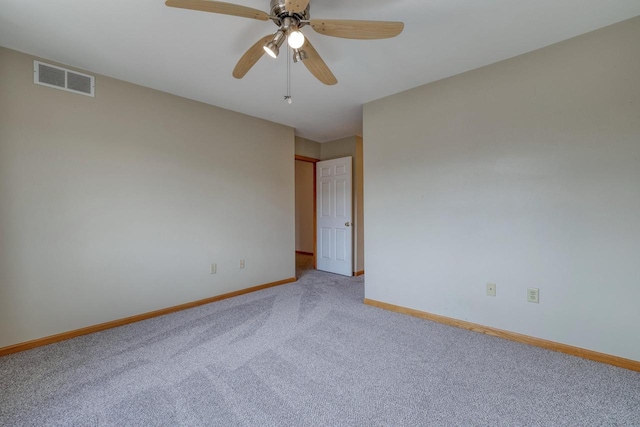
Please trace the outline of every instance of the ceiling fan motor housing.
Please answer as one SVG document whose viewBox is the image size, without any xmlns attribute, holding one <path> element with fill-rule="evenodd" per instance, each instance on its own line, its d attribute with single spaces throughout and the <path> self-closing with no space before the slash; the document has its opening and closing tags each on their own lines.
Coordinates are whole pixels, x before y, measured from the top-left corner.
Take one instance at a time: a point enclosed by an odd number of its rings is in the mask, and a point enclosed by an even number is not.
<svg viewBox="0 0 640 427">
<path fill-rule="evenodd" d="M 298 28 L 303 27 L 310 18 L 310 4 L 308 4 L 304 11 L 299 13 L 292 13 L 287 11 L 285 7 L 285 0 L 271 0 L 271 7 L 270 11 L 271 18 L 278 27 L 282 27 L 283 25 L 292 21 L 295 23 Z M 285 19 L 290 17 L 290 20 Z"/>
</svg>

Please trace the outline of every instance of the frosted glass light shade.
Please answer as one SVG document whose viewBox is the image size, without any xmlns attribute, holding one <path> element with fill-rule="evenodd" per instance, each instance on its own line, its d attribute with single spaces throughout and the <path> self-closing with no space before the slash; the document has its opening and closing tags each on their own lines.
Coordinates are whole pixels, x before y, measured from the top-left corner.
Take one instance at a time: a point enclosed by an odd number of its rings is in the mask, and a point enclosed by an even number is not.
<svg viewBox="0 0 640 427">
<path fill-rule="evenodd" d="M 294 49 L 298 49 L 303 46 L 305 39 L 303 33 L 298 30 L 291 32 L 288 37 L 288 43 L 290 47 Z"/>
</svg>

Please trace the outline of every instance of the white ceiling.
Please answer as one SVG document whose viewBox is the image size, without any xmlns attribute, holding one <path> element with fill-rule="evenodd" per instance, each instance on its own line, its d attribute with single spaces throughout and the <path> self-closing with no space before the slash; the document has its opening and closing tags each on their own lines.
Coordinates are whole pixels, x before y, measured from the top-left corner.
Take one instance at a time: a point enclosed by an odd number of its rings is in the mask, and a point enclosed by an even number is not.
<svg viewBox="0 0 640 427">
<path fill-rule="evenodd" d="M 317 34 L 308 25 L 303 30 L 340 82 L 334 86 L 326 86 L 315 80 L 301 63 L 292 64 L 292 105 L 285 103 L 287 56 L 284 49 L 276 61 L 265 55 L 242 80 L 233 79 L 231 72 L 240 57 L 256 40 L 276 30 L 274 23 L 168 7 L 160 0 L 0 0 L 0 45 L 71 66 L 138 84 L 294 127 L 297 135 L 320 142 L 362 134 L 362 105 L 367 102 L 539 48 L 640 14 L 640 0 L 311 0 L 311 18 L 383 20 L 404 21 L 406 30 L 395 39 L 365 41 L 333 38 Z M 269 12 L 269 0 L 235 0 L 239 4 Z M 96 86 L 97 97 L 100 92 L 98 79 Z"/>
</svg>

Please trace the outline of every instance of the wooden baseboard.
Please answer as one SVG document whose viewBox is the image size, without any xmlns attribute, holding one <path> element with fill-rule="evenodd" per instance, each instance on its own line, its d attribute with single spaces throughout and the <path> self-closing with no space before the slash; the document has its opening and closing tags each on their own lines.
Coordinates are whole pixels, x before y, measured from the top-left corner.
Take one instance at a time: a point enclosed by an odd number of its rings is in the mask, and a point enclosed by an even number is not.
<svg viewBox="0 0 640 427">
<path fill-rule="evenodd" d="M 365 274 L 365 271 L 363 270 L 359 271 L 354 272 L 354 276 L 360 276 Z"/>
<path fill-rule="evenodd" d="M 307 255 L 312 256 L 315 254 L 311 252 L 297 251 L 296 251 L 296 254 Z"/>
<path fill-rule="evenodd" d="M 577 347 L 503 330 L 456 319 L 417 310 L 369 299 L 364 299 L 364 303 L 371 306 L 412 316 L 489 335 L 539 347 L 615 366 L 631 370 L 640 372 L 640 361 L 632 360 Z"/>
<path fill-rule="evenodd" d="M 74 330 L 33 340 L 0 348 L 0 357 L 6 355 L 31 349 L 88 334 L 113 328 L 136 322 L 207 304 L 241 295 L 285 284 L 295 282 L 297 278 L 290 278 L 274 282 L 243 289 L 236 291 L 200 300 L 153 311 L 128 317 L 107 322 Z"/>
</svg>

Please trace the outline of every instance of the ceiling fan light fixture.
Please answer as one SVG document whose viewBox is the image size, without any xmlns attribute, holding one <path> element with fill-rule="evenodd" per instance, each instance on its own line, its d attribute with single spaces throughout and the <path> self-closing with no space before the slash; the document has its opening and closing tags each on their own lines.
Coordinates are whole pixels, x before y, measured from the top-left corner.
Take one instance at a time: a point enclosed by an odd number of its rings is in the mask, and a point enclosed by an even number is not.
<svg viewBox="0 0 640 427">
<path fill-rule="evenodd" d="M 293 59 L 295 64 L 296 62 L 307 60 L 308 56 L 307 52 L 301 49 L 294 49 Z"/>
<path fill-rule="evenodd" d="M 282 45 L 285 39 L 285 35 L 282 30 L 278 30 L 274 35 L 272 40 L 266 43 L 263 48 L 266 53 L 273 58 L 277 58 L 279 51 L 280 46 Z"/>
<path fill-rule="evenodd" d="M 297 30 L 290 31 L 289 35 L 288 36 L 288 42 L 289 46 L 293 49 L 297 49 L 301 48 L 304 44 L 305 40 L 305 38 L 302 32 L 296 29 Z"/>
<path fill-rule="evenodd" d="M 290 48 L 294 51 L 294 62 L 305 61 L 306 68 L 321 82 L 327 85 L 334 85 L 338 83 L 336 78 L 310 42 L 299 30 L 308 24 L 316 33 L 339 38 L 368 40 L 393 38 L 404 30 L 404 23 L 389 21 L 363 21 L 336 19 L 311 19 L 310 10 L 310 0 L 270 0 L 270 13 L 249 7 L 217 0 L 166 0 L 166 6 L 220 14 L 273 22 L 278 28 L 274 35 L 267 34 L 252 45 L 241 57 L 232 73 L 233 77 L 241 80 L 265 53 L 274 58 L 278 57 L 280 48 L 286 39 Z"/>
<path fill-rule="evenodd" d="M 277 57 L 279 53 L 279 49 L 277 45 L 276 46 L 273 42 L 269 42 L 263 47 L 266 53 L 273 58 L 277 58 Z"/>
</svg>

